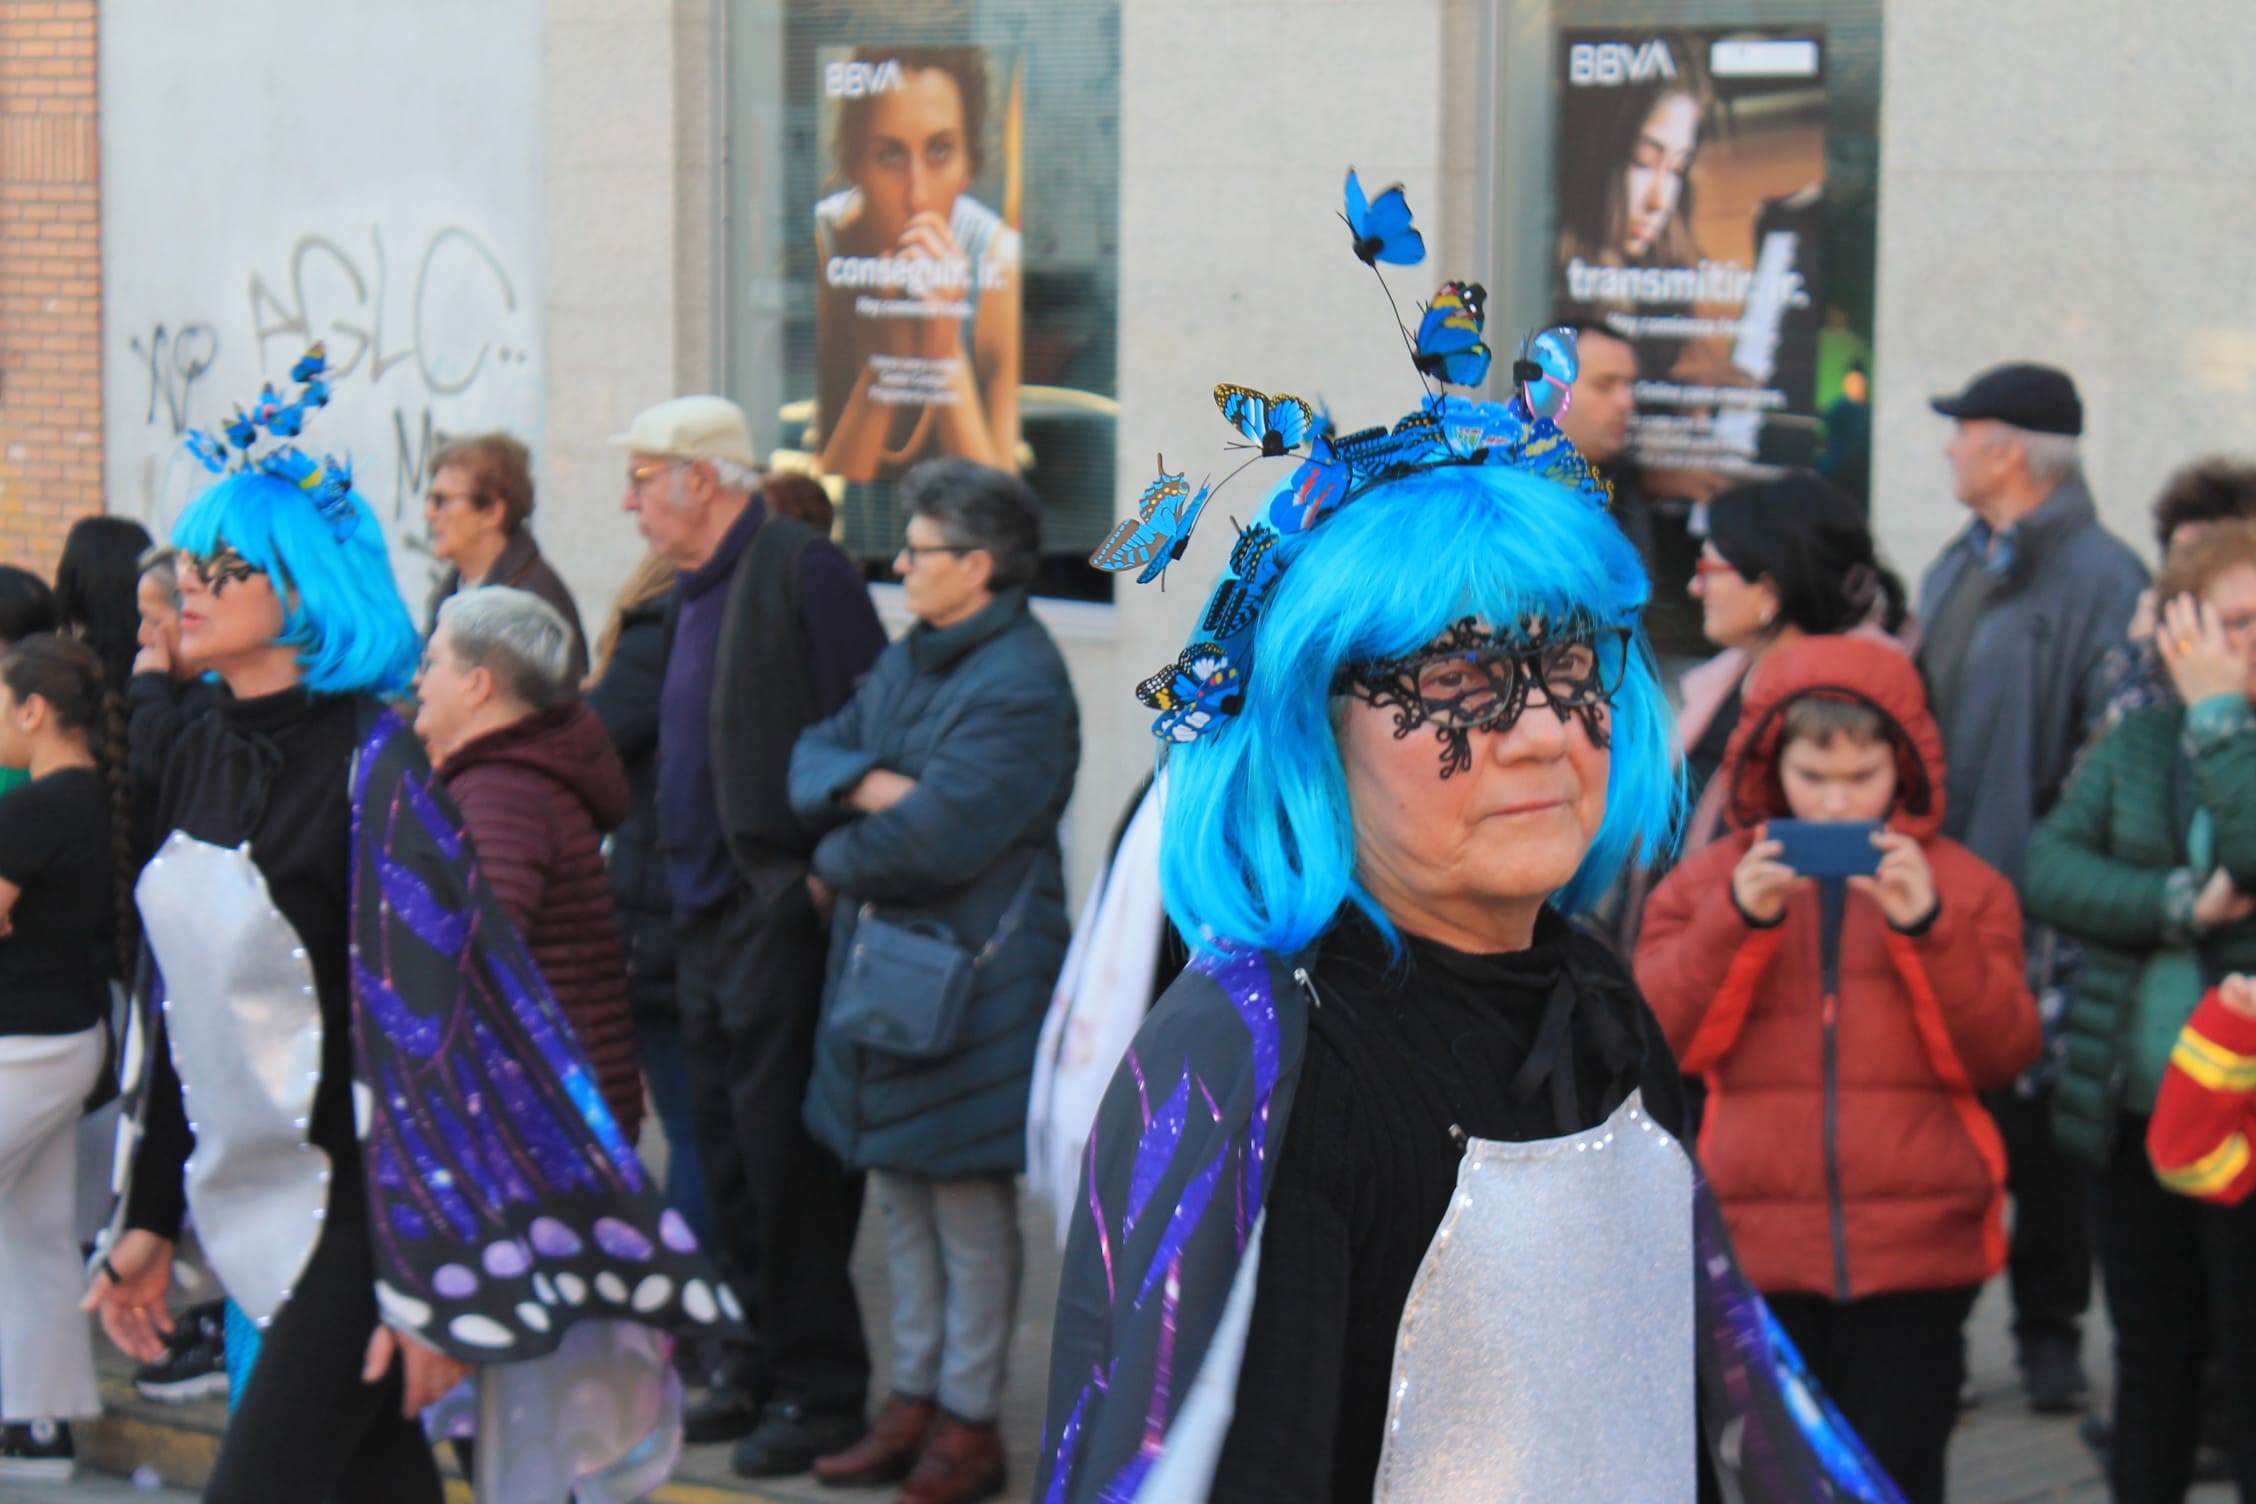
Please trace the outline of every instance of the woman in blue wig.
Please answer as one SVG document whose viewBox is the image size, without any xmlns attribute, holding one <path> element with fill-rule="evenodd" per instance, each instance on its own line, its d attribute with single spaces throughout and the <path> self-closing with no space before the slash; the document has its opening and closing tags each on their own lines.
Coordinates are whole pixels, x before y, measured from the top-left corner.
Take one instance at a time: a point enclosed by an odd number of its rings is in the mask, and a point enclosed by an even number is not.
<svg viewBox="0 0 2256 1504">
<path fill-rule="evenodd" d="M 192 434 L 190 447 L 215 471 L 234 465 L 178 522 L 181 649 L 224 683 L 216 709 L 182 734 L 158 800 L 157 847 L 136 888 L 148 951 L 138 1028 L 145 1045 L 130 1176 L 86 1301 L 121 1348 L 145 1361 L 160 1355 L 174 1240 L 187 1211 L 227 1292 L 264 1332 L 258 1361 L 237 1402 L 204 1498 L 277 1504 L 437 1501 L 442 1488 L 419 1417 L 474 1366 L 568 1358 L 608 1324 L 711 1326 L 735 1316 L 685 1224 L 657 1200 L 601 1098 L 569 1028 L 480 873 L 456 812 L 386 700 L 408 684 L 419 650 L 378 525 L 342 466 L 266 440 L 291 436 L 327 394 L 317 351 L 291 373 L 304 392 L 286 407 L 271 388 L 219 438 Z M 564 1490 L 587 1456 L 541 1460 Z"/>
<path fill-rule="evenodd" d="M 1301 461 L 1242 535 L 1188 650 L 1140 688 L 1169 752 L 1161 883 L 1195 961 L 1156 1006 L 1114 1078 L 1090 1139 L 1060 1287 L 1038 1501 L 1693 1501 L 1713 1474 L 1700 1435 L 1724 1387 L 1742 1420 L 1728 1469 L 1743 1499 L 1891 1498 L 1825 1423 L 1838 1465 L 1813 1461 L 1760 1348 L 1759 1308 L 1700 1277 L 1720 1265 L 1680 1127 L 1677 1065 L 1625 966 L 1565 915 L 1669 838 L 1679 808 L 1665 703 L 1638 622 L 1648 589 L 1635 551 L 1605 513 L 1603 488 L 1552 422 L 1575 372 L 1571 337 L 1554 330 L 1523 347 L 1508 407 L 1430 394 L 1397 424 L 1340 437 L 1296 398 L 1218 387 L 1216 402 L 1251 442 Z M 1486 378 L 1479 287 L 1447 283 L 1407 337 L 1422 376 L 1472 386 Z M 1164 474 L 1095 561 L 1157 575 L 1209 497 Z M 1347 216 L 1363 260 L 1408 263 L 1423 255 L 1397 189 L 1372 201 L 1350 174 Z"/>
</svg>

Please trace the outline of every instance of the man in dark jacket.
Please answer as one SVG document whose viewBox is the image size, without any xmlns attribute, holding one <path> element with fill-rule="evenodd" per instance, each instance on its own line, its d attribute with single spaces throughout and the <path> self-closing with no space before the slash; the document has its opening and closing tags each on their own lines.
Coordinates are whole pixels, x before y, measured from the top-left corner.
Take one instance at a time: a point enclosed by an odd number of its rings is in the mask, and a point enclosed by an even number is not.
<svg viewBox="0 0 2256 1504">
<path fill-rule="evenodd" d="M 741 1437 L 732 1464 L 743 1476 L 787 1476 L 856 1441 L 864 1430 L 869 1358 L 848 1269 L 863 1183 L 809 1136 L 801 1120 L 819 1022 L 827 935 L 805 881 L 816 837 L 791 809 L 786 784 L 792 748 L 802 730 L 842 709 L 886 642 L 858 568 L 808 524 L 768 511 L 743 412 L 722 397 L 681 397 L 644 411 L 611 443 L 630 454 L 624 503 L 650 545 L 680 569 L 679 595 L 661 702 L 658 807 L 678 921 L 677 992 L 723 1269 L 752 1318 L 759 1349 L 739 1352 L 689 1420 L 691 1441 Z"/>
<path fill-rule="evenodd" d="M 1982 373 L 1962 392 L 1931 404 L 1956 424 L 1947 448 L 1957 496 L 1975 518 L 1943 551 L 1921 582 L 1921 662 L 1945 739 L 1949 768 L 1947 834 L 1967 846 L 2022 888 L 2030 836 L 2060 794 L 2074 759 L 2105 709 L 2102 661 L 2127 630 L 2147 573 L 2134 553 L 2100 525 L 2077 458 L 2083 419 L 2080 397 L 2067 373 L 2041 365 L 2009 364 Z M 2091 1267 L 2082 1173 L 2051 1139 L 2046 1093 L 2023 1086 L 1991 1099 L 2008 1148 L 2015 1212 L 2010 1273 L 2023 1386 L 2039 1410 L 2073 1410 L 2083 1391 L 2079 1322 L 2089 1303 Z M 2051 990 L 2049 934 L 2032 930 L 2031 985 L 2041 999 Z"/>
<path fill-rule="evenodd" d="M 444 603 L 416 680 L 419 703 L 416 728 L 465 819 L 483 871 L 594 1066 L 600 1091 L 630 1145 L 639 1131 L 643 1103 L 623 950 L 601 842 L 628 812 L 627 779 L 601 725 L 567 678 L 570 629 L 554 609 L 529 592 L 498 586 L 465 593 Z"/>
<path fill-rule="evenodd" d="M 662 1125 L 667 1153 L 665 1200 L 688 1220 L 704 1246 L 718 1247 L 694 1132 L 694 1108 L 677 1007 L 675 913 L 657 817 L 658 736 L 668 623 L 674 605 L 674 571 L 654 554 L 632 577 L 615 604 L 612 625 L 600 635 L 595 675 L 586 692 L 588 705 L 602 722 L 627 774 L 630 812 L 611 837 L 608 862 L 626 952 L 638 1050 L 650 1102 Z"/>
<path fill-rule="evenodd" d="M 441 448 L 431 461 L 432 482 L 423 509 L 433 556 L 449 567 L 430 597 L 429 616 L 434 628 L 440 604 L 464 589 L 497 584 L 528 590 L 555 608 L 568 625 L 571 638 L 568 672 L 575 687 L 586 676 L 589 659 L 580 617 L 568 587 L 543 556 L 527 524 L 535 502 L 529 454 L 524 444 L 504 433 L 491 433 L 454 441 Z"/>
<path fill-rule="evenodd" d="M 1638 370 L 1635 348 L 1606 325 L 1590 318 L 1561 321 L 1577 335 L 1578 374 L 1558 423 L 1581 454 L 1602 469 L 1614 486 L 1613 507 L 1616 519 L 1652 572 L 1654 539 L 1649 504 L 1637 480 L 1637 468 L 1629 453 L 1631 429 L 1637 412 L 1635 393 Z"/>
</svg>

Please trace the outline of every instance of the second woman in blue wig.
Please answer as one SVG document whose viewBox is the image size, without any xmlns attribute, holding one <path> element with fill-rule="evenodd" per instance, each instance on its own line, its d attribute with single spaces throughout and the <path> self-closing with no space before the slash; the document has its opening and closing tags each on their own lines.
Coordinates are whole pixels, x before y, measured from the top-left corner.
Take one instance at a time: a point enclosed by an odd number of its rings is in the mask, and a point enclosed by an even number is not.
<svg viewBox="0 0 2256 1504">
<path fill-rule="evenodd" d="M 593 1353 L 629 1354 L 642 1326 L 720 1327 L 736 1314 L 685 1222 L 662 1206 L 599 1093 L 585 1056 L 481 871 L 462 821 L 388 701 L 405 687 L 419 651 L 376 519 L 340 467 L 262 438 L 295 434 L 304 406 L 326 399 L 316 352 L 293 375 L 306 389 L 289 421 L 271 388 L 227 433 L 242 462 L 194 503 L 178 524 L 181 653 L 223 682 L 215 707 L 180 736 L 157 804 L 157 849 L 135 890 L 148 947 L 140 1015 L 145 1061 L 134 1104 L 138 1135 L 117 1229 L 105 1240 L 86 1303 L 121 1347 L 146 1361 L 161 1353 L 173 1243 L 191 1211 L 207 1258 L 231 1297 L 264 1331 L 203 1497 L 261 1504 L 420 1504 L 443 1493 L 420 1417 L 474 1364 L 502 1415 L 553 1409 L 525 1386 L 573 1381 L 633 1416 L 620 1498 L 647 1492 L 672 1458 L 656 1398 L 668 1377 L 657 1341 L 593 1374 L 563 1372 Z M 620 1459 L 575 1433 L 572 1452 L 490 1435 L 478 1458 L 481 1497 L 523 1487 L 513 1469 L 538 1468 L 547 1498 Z M 200 434 L 191 447 L 216 470 L 228 467 L 226 447 Z"/>
</svg>

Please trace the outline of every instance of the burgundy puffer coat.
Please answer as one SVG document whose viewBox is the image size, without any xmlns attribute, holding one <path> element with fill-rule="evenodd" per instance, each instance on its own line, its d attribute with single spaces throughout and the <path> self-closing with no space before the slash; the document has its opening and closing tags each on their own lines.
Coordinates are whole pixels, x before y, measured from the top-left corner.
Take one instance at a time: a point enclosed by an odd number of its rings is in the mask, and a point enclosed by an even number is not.
<svg viewBox="0 0 2256 1504">
<path fill-rule="evenodd" d="M 577 700 L 479 737 L 459 749 L 439 770 L 467 822 L 481 868 L 590 1056 L 602 1094 L 631 1145 L 640 1129 L 642 1095 L 628 980 L 611 885 L 600 849 L 603 835 L 624 820 L 630 805 L 626 776 L 600 720 Z"/>
</svg>

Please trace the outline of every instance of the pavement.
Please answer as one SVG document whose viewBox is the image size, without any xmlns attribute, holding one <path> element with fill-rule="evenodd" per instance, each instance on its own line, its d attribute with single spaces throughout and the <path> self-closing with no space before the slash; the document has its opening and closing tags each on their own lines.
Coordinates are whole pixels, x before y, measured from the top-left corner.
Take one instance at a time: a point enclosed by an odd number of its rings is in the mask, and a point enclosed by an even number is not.
<svg viewBox="0 0 2256 1504">
<path fill-rule="evenodd" d="M 59 1486 L 0 1481 L 0 1504 L 194 1504 L 194 1493 L 160 1487 L 142 1489 L 127 1479 L 84 1474 L 72 1484 Z"/>
<path fill-rule="evenodd" d="M 1952 1504 L 2105 1504 L 2108 1495 L 2097 1464 L 2077 1435 L 2077 1418 L 2032 1415 L 2018 1392 L 2002 1286 L 1993 1284 L 1978 1304 L 1969 1331 L 1968 1402 L 1949 1457 Z M 105 1391 L 113 1413 L 79 1432 L 86 1475 L 66 1488 L 0 1482 L 0 1504 L 186 1504 L 209 1468 L 225 1413 L 219 1402 L 169 1406 L 146 1404 L 131 1392 L 128 1365 L 105 1347 Z M 1047 1207 L 1023 1200 L 1021 1219 L 1028 1250 L 1025 1290 L 1013 1343 L 1003 1425 L 1010 1447 L 1008 1499 L 1028 1497 L 1039 1430 L 1058 1265 Z M 726 1446 L 687 1448 L 674 1479 L 652 1498 L 658 1504 L 881 1504 L 892 1490 L 825 1489 L 807 1477 L 751 1483 L 731 1476 Z M 877 1388 L 882 1393 L 887 1354 L 882 1229 L 876 1215 L 867 1216 L 856 1251 L 855 1275 L 875 1351 Z M 2109 1337 L 2097 1311 L 2087 1341 L 2087 1364 L 2103 1382 Z M 2192 1504 L 2226 1504 L 2233 1496 L 2227 1485 L 2203 1485 L 2188 1496 Z M 469 1492 L 457 1481 L 450 1486 L 450 1503 L 468 1504 Z M 122 1479 L 138 1467 L 153 1488 L 140 1489 Z"/>
</svg>

